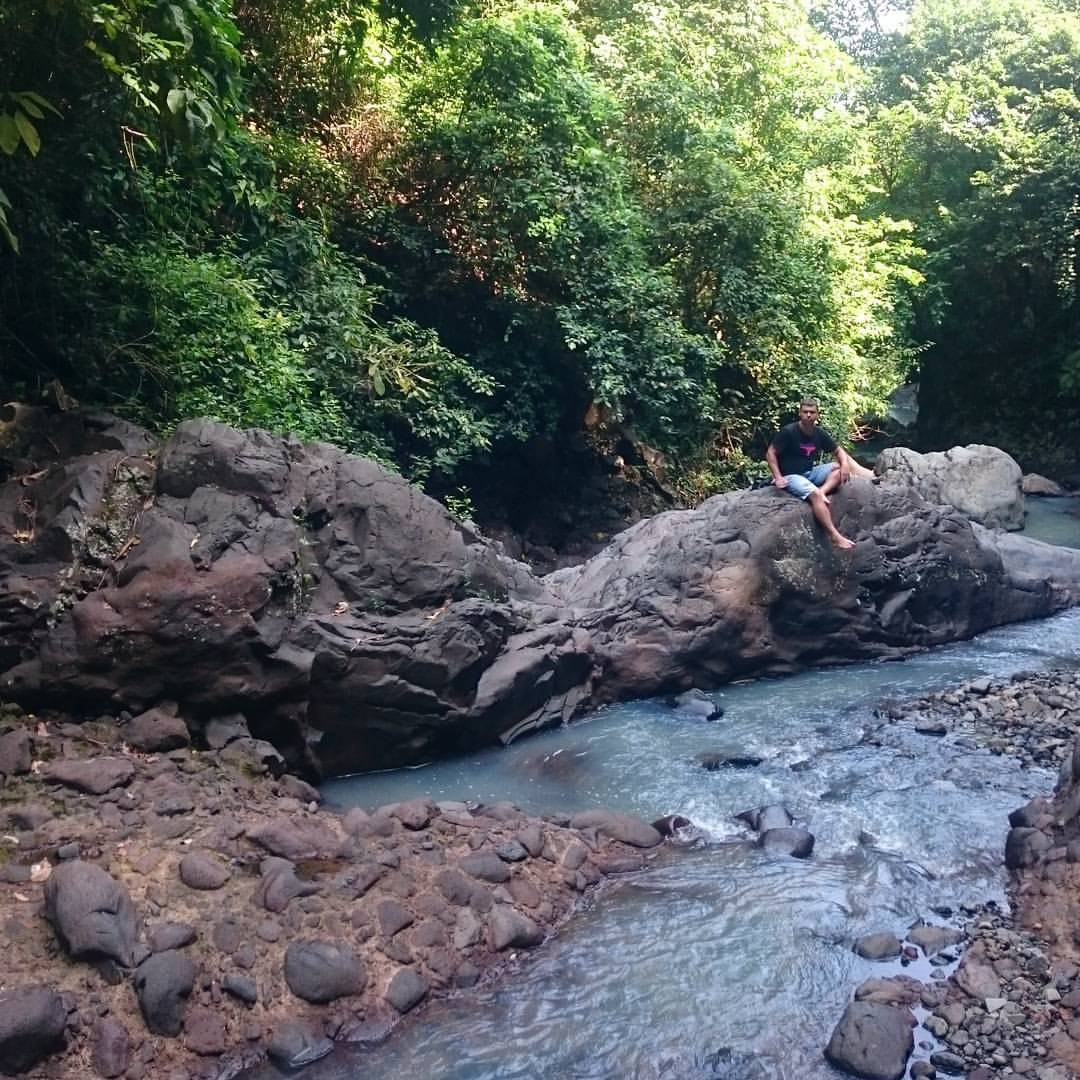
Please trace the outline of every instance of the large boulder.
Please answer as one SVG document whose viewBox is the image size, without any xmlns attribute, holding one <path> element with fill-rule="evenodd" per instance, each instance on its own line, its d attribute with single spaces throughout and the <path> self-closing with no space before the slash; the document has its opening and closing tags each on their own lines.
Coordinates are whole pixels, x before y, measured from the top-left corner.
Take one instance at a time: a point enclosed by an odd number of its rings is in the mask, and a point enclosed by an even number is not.
<svg viewBox="0 0 1080 1080">
<path fill-rule="evenodd" d="M 513 738 L 606 702 L 717 686 L 733 678 L 789 671 L 804 665 L 893 656 L 972 635 L 1000 623 L 1050 614 L 1080 599 L 1080 554 L 1008 536 L 969 519 L 1011 525 L 1016 512 L 985 500 L 977 507 L 962 492 L 1004 489 L 1002 454 L 966 449 L 920 459 L 907 451 L 885 469 L 881 486 L 854 479 L 832 496 L 834 517 L 859 542 L 852 553 L 833 550 L 803 504 L 775 488 L 717 496 L 693 510 L 667 512 L 632 526 L 586 563 L 538 578 L 398 476 L 331 447 L 200 420 L 182 423 L 154 458 L 150 436 L 107 418 L 64 419 L 62 437 L 50 443 L 37 410 L 22 410 L 10 422 L 9 447 L 24 430 L 23 472 L 0 486 L 0 690 L 25 705 L 132 711 L 155 740 L 164 704 L 217 742 L 216 718 L 245 714 L 253 726 L 225 752 L 276 743 L 292 767 L 334 773 L 406 764 Z M 51 765 L 43 772 L 56 782 L 78 782 Z"/>
<path fill-rule="evenodd" d="M 921 454 L 903 447 L 888 448 L 878 457 L 877 470 L 892 481 L 909 484 L 929 501 L 952 506 L 971 519 L 987 527 L 1020 530 L 1024 523 L 1024 495 L 1022 471 L 1013 458 L 1003 451 L 991 446 L 973 444 L 940 452 Z"/>
<path fill-rule="evenodd" d="M 865 1000 L 850 1003 L 832 1034 L 825 1050 L 825 1057 L 841 1071 L 870 1080 L 899 1080 L 904 1074 L 914 1044 L 912 1015 L 909 1010 Z"/>
</svg>

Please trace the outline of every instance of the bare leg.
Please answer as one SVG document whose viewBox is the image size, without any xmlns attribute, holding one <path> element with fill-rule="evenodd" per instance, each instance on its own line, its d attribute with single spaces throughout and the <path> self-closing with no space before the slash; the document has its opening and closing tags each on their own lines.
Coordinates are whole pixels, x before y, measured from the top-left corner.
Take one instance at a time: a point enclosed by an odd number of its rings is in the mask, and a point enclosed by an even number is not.
<svg viewBox="0 0 1080 1080">
<path fill-rule="evenodd" d="M 819 490 L 826 496 L 840 486 L 842 478 L 840 469 L 836 466 L 826 478 Z"/>
<path fill-rule="evenodd" d="M 852 476 L 868 479 L 872 480 L 876 478 L 876 474 L 870 469 L 860 464 L 852 458 L 849 458 L 850 462 L 850 472 Z"/>
<path fill-rule="evenodd" d="M 832 543 L 838 548 L 844 550 L 853 548 L 855 543 L 840 533 L 833 522 L 827 501 L 821 490 L 817 490 L 807 498 L 815 518 L 828 534 Z M 831 475 L 826 482 L 832 479 Z"/>
</svg>

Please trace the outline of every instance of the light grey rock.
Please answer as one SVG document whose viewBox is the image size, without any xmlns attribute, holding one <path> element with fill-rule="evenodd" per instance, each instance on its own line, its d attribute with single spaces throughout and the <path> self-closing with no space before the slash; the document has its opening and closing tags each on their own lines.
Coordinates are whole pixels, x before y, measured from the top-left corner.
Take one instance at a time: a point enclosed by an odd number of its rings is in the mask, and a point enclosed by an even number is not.
<svg viewBox="0 0 1080 1080">
<path fill-rule="evenodd" d="M 878 961 L 897 958 L 901 952 L 901 943 L 897 937 L 890 932 L 879 932 L 860 937 L 855 943 L 854 950 L 856 954 L 866 959 Z"/>
<path fill-rule="evenodd" d="M 995 447 L 975 444 L 922 455 L 903 447 L 886 448 L 879 457 L 876 468 L 889 484 L 905 483 L 913 487 L 930 502 L 952 506 L 971 519 L 986 527 L 1013 530 L 1022 529 L 1024 518 L 1024 500 L 1021 470 L 1013 458 Z"/>
</svg>

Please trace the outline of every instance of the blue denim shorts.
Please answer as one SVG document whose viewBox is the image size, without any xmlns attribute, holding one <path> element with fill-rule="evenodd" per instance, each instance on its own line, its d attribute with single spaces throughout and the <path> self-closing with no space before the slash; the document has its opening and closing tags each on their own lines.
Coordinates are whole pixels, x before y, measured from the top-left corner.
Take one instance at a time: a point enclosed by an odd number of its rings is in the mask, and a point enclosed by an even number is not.
<svg viewBox="0 0 1080 1080">
<path fill-rule="evenodd" d="M 835 462 L 821 463 L 804 474 L 790 474 L 785 477 L 788 482 L 785 490 L 797 497 L 804 500 L 820 487 L 837 466 Z"/>
</svg>

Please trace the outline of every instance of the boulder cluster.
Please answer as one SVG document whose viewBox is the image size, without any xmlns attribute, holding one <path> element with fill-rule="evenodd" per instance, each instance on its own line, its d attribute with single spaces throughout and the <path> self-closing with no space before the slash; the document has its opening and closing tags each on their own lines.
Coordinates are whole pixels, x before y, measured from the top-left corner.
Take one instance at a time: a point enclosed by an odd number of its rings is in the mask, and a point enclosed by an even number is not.
<svg viewBox="0 0 1080 1080">
<path fill-rule="evenodd" d="M 0 706 L 0 934 L 5 958 L 0 1007 L 0 1074 L 46 1069 L 41 1075 L 163 1080 L 222 1077 L 266 1055 L 289 1068 L 328 1053 L 333 1040 L 374 1041 L 386 1036 L 396 1020 L 432 994 L 473 985 L 538 943 L 573 911 L 581 896 L 608 876 L 638 869 L 662 834 L 642 820 L 601 810 L 535 820 L 507 802 L 487 806 L 422 799 L 340 814 L 321 805 L 319 793 L 237 724 L 214 735 L 223 746 L 195 748 L 164 715 L 111 718 L 80 724 L 25 715 L 11 703 Z"/>
<path fill-rule="evenodd" d="M 884 708 L 879 712 L 889 720 L 913 723 L 916 731 L 927 736 L 950 736 L 972 740 L 998 754 L 1006 754 L 1019 759 L 1024 765 L 1056 769 L 1071 755 L 1073 742 L 1080 725 L 1080 672 L 1055 670 L 1040 672 L 1022 672 L 1005 679 L 982 677 L 910 702 Z"/>
<path fill-rule="evenodd" d="M 1021 765 L 1061 769 L 1056 794 L 1036 797 L 1010 815 L 1003 860 L 1010 871 L 1011 915 L 991 904 L 979 912 L 967 912 L 961 929 L 932 944 L 922 937 L 930 928 L 910 930 L 907 946 L 887 930 L 856 942 L 856 952 L 872 960 L 915 959 L 915 944 L 925 951 L 940 980 L 927 986 L 904 977 L 869 981 L 856 991 L 854 1002 L 839 1024 L 825 1054 L 840 1068 L 852 1075 L 890 1077 L 962 1076 L 975 1080 L 1020 1077 L 1032 1080 L 1068 1080 L 1080 1073 L 1080 868 L 1080 779 L 1080 741 L 1076 735 L 1080 711 L 1080 674 L 1070 669 L 1019 673 L 1004 679 L 981 678 L 880 711 L 886 721 L 909 724 L 927 736 L 963 739 L 996 753 L 1014 756 Z M 902 1037 L 903 1026 L 915 1027 L 915 1017 L 906 1011 L 915 1003 L 927 1011 L 910 1041 Z M 869 999 L 884 1008 L 904 1010 L 904 1025 L 895 1016 L 854 1006 Z"/>
</svg>

